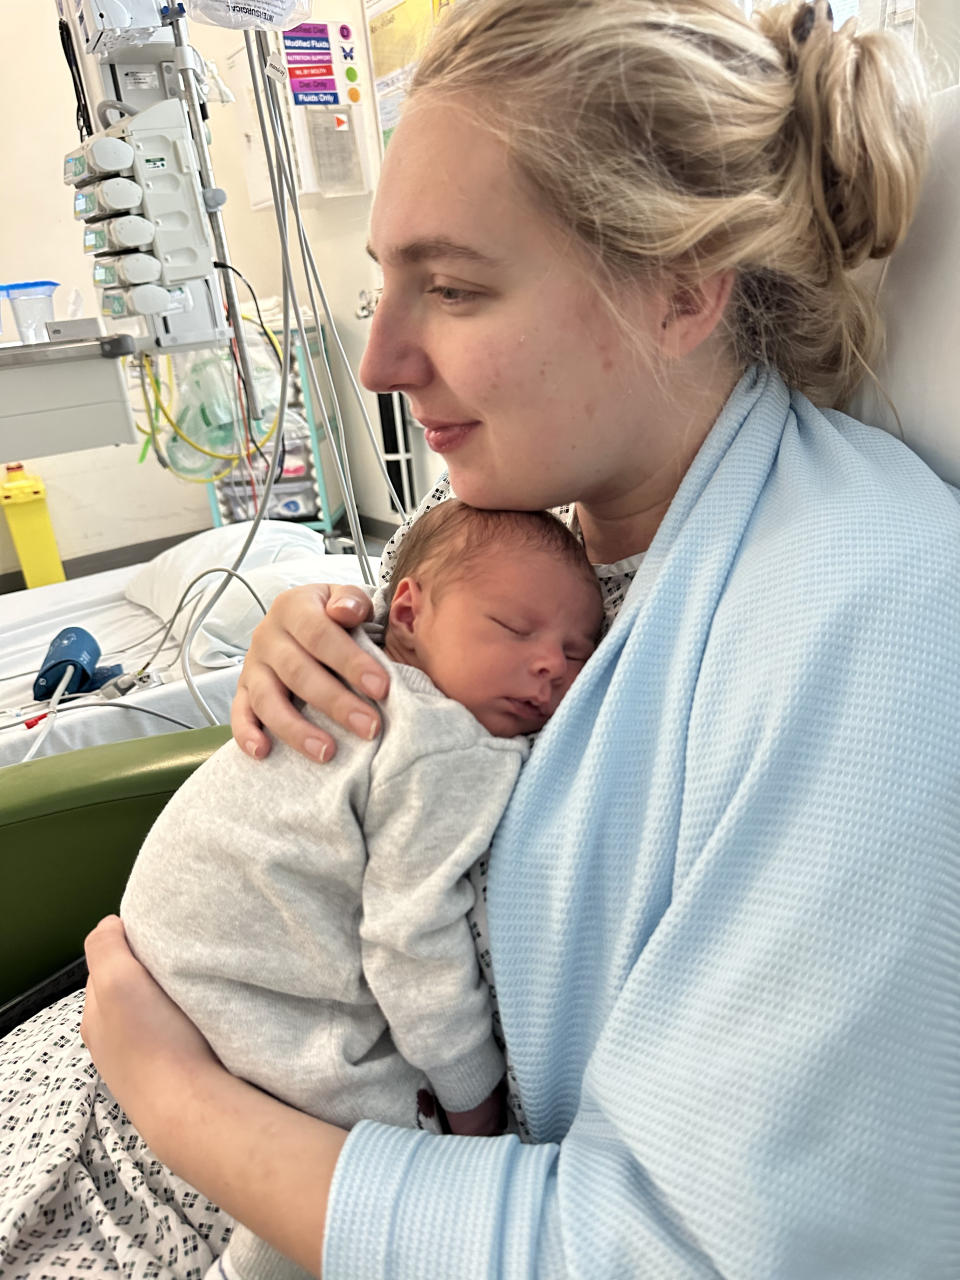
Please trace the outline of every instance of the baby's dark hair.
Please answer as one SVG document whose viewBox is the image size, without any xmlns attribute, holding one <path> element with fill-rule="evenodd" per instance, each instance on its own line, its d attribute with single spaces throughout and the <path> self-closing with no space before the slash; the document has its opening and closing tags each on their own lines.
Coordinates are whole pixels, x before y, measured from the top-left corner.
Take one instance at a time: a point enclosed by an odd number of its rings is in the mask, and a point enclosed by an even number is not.
<svg viewBox="0 0 960 1280">
<path fill-rule="evenodd" d="M 546 511 L 487 510 L 474 508 L 456 499 L 449 499 L 432 508 L 413 523 L 403 538 L 392 570 L 386 605 L 391 605 L 396 585 L 417 571 L 429 568 L 434 597 L 461 578 L 497 544 L 547 551 L 566 561 L 592 583 L 600 596 L 600 588 L 584 549 L 576 537 L 557 517 Z"/>
</svg>

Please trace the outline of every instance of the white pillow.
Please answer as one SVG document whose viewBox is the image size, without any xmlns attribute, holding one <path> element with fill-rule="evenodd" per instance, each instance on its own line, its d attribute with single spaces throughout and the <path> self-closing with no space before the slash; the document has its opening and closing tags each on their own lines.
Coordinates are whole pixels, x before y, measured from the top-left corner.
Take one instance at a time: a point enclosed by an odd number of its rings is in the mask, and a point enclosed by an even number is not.
<svg viewBox="0 0 960 1280">
<path fill-rule="evenodd" d="M 143 566 L 126 586 L 125 595 L 130 602 L 150 608 L 164 623 L 171 618 L 185 588 L 197 575 L 209 568 L 231 566 L 248 534 L 252 522 L 241 522 L 204 531 L 168 549 Z M 264 519 L 240 568 L 245 572 L 286 559 L 324 556 L 325 548 L 322 536 L 314 530 L 288 522 Z M 222 575 L 211 575 L 196 586 L 210 595 L 222 581 Z M 188 607 L 181 612 L 173 629 L 173 635 L 179 640 L 193 607 Z"/>
<path fill-rule="evenodd" d="M 192 664 L 209 668 L 228 666 L 241 661 L 249 647 L 252 632 L 263 616 L 252 595 L 242 583 L 233 579 L 213 608 L 195 637 L 190 656 Z M 247 571 L 242 565 L 240 572 L 260 598 L 268 609 L 276 596 L 290 587 L 322 582 L 364 585 L 358 557 L 343 555 L 319 556 L 311 555 L 260 566 Z M 370 561 L 376 577 L 379 567 L 378 561 Z"/>
</svg>

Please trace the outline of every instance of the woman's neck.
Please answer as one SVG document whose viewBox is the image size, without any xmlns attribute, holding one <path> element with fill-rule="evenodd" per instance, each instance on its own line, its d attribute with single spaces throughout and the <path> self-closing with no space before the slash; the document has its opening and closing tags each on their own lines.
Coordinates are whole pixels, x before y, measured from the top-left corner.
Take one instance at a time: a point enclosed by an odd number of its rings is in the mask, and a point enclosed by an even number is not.
<svg viewBox="0 0 960 1280">
<path fill-rule="evenodd" d="M 661 433 L 653 432 L 652 441 L 666 441 L 668 429 L 674 433 L 672 452 L 655 460 L 656 444 L 639 445 L 636 471 L 631 475 L 629 459 L 616 476 L 576 502 L 577 515 L 587 554 L 593 564 L 610 564 L 647 551 L 687 472 L 741 375 L 716 364 L 695 370 L 680 386 L 674 386 L 664 404 L 648 409 L 649 421 L 669 424 Z"/>
<path fill-rule="evenodd" d="M 672 494 L 646 509 L 614 515 L 608 514 L 581 503 L 577 503 L 577 516 L 588 558 L 592 564 L 612 564 L 647 550 L 672 500 Z"/>
</svg>

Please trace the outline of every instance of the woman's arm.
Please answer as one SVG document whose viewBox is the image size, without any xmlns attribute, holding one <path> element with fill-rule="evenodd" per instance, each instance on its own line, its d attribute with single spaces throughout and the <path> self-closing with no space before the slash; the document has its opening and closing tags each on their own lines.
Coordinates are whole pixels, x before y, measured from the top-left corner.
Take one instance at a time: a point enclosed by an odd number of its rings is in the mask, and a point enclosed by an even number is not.
<svg viewBox="0 0 960 1280">
<path fill-rule="evenodd" d="M 104 919 L 86 940 L 86 952 L 90 973 L 81 1032 L 100 1073 L 145 1140 L 161 1160 L 226 1211 L 313 1274 L 319 1275 L 327 1199 L 336 1161 L 347 1133 L 295 1110 L 226 1072 L 196 1028 L 164 993 L 130 951 L 118 916 Z"/>
</svg>

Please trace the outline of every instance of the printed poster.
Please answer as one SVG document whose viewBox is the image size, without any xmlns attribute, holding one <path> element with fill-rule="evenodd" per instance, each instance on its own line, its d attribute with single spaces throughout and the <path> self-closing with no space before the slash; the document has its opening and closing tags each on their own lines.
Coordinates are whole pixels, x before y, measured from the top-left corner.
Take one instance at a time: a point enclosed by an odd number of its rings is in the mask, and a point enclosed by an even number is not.
<svg viewBox="0 0 960 1280">
<path fill-rule="evenodd" d="M 436 24 L 441 21 L 456 0 L 365 0 L 377 99 L 384 144 L 388 142 L 396 126 L 409 85 L 422 52 Z"/>
</svg>

